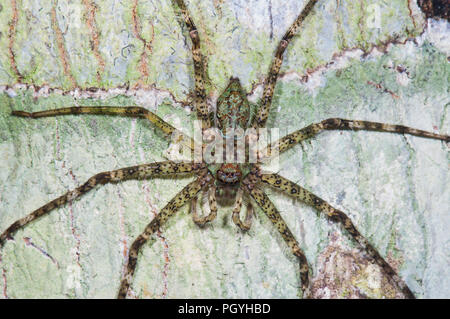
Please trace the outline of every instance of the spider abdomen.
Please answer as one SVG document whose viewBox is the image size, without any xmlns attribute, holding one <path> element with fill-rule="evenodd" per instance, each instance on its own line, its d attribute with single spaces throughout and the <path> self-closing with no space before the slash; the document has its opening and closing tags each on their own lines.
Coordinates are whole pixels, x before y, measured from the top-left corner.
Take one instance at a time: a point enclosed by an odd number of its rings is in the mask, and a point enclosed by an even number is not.
<svg viewBox="0 0 450 319">
<path fill-rule="evenodd" d="M 227 132 L 227 128 L 232 129 L 239 127 L 243 129 L 247 128 L 250 116 L 250 106 L 246 97 L 246 95 L 240 83 L 239 79 L 232 77 L 227 87 L 218 99 L 216 107 L 216 114 L 217 126 L 226 137 Z"/>
</svg>

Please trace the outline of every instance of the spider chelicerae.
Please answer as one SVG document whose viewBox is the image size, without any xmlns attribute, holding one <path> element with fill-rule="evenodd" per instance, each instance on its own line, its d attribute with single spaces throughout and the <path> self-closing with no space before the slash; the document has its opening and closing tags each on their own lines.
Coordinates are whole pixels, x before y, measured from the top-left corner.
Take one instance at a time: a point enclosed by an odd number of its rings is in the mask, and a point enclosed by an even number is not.
<svg viewBox="0 0 450 319">
<path fill-rule="evenodd" d="M 197 179 L 188 185 L 160 211 L 143 232 L 131 245 L 126 270 L 123 276 L 118 296 L 125 297 L 131 284 L 137 261 L 137 256 L 141 248 L 169 217 L 185 204 L 191 202 L 193 220 L 201 226 L 214 220 L 217 211 L 216 200 L 225 204 L 233 202 L 232 221 L 244 231 L 251 227 L 252 209 L 249 204 L 244 221 L 239 216 L 243 196 L 248 195 L 264 211 L 300 262 L 301 288 L 305 296 L 308 296 L 309 278 L 309 268 L 306 259 L 295 238 L 275 207 L 261 188 L 264 183 L 268 184 L 311 205 L 331 219 L 340 223 L 363 249 L 383 268 L 394 284 L 408 297 L 414 297 L 411 291 L 380 254 L 356 229 L 348 217 L 343 213 L 308 191 L 279 175 L 263 172 L 258 164 L 243 164 L 228 163 L 221 165 L 210 165 L 206 163 L 180 163 L 168 161 L 164 162 L 134 166 L 97 174 L 79 187 L 52 201 L 11 225 L 0 237 L 1 245 L 18 230 L 37 218 L 93 189 L 97 185 L 120 182 L 131 179 L 141 179 L 178 174 L 197 174 Z M 200 51 L 200 41 L 197 30 L 183 1 L 176 1 L 188 29 L 191 40 L 195 74 L 195 90 L 194 105 L 204 130 L 216 125 L 224 132 L 227 127 L 264 128 L 267 120 L 275 86 L 285 50 L 307 15 L 311 12 L 317 1 L 308 1 L 301 13 L 279 43 L 264 88 L 262 101 L 254 116 L 250 117 L 249 106 L 238 80 L 233 78 L 225 91 L 219 99 L 213 118 L 207 106 L 205 88 L 206 77 L 204 59 Z M 365 130 L 409 134 L 448 141 L 449 137 L 402 126 L 342 119 L 327 119 L 290 134 L 271 144 L 264 151 L 268 153 L 275 151 L 282 152 L 295 145 L 314 136 L 324 130 Z M 177 132 L 192 147 L 191 139 L 148 110 L 138 107 L 73 107 L 56 110 L 30 113 L 16 110 L 12 115 L 33 118 L 71 114 L 99 114 L 146 118 L 165 133 L 170 134 Z M 210 212 L 207 216 L 200 217 L 195 210 L 197 198 L 202 193 L 208 193 Z"/>
</svg>

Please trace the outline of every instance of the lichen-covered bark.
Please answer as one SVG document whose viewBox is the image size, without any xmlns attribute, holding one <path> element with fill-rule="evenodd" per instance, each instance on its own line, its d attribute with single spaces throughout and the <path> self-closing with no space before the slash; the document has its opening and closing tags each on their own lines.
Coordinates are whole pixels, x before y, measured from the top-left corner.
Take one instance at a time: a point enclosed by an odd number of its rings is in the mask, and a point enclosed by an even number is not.
<svg viewBox="0 0 450 319">
<path fill-rule="evenodd" d="M 169 143 L 145 120 L 91 116 L 73 116 L 33 120 L 10 117 L 11 110 L 35 111 L 73 105 L 138 105 L 148 108 L 191 135 L 194 116 L 190 109 L 190 93 L 194 84 L 189 40 L 169 1 L 39 1 L 1 0 L 0 21 L 0 232 L 16 220 L 100 172 L 142 163 L 164 160 Z M 448 62 L 448 25 L 446 21 L 426 23 L 414 1 L 322 1 L 287 50 L 268 125 L 280 128 L 281 135 L 329 117 L 339 117 L 402 124 L 433 132 L 449 133 Z M 298 146 L 280 157 L 279 173 L 305 187 L 348 214 L 358 228 L 390 262 L 419 298 L 450 297 L 448 146 L 438 141 L 384 133 L 331 131 Z M 0 296 L 14 298 L 56 297 L 69 298 L 115 297 L 129 245 L 160 209 L 193 178 L 177 179 L 160 179 L 103 186 L 25 228 L 2 248 L 0 266 Z M 231 208 L 220 208 L 217 220 L 203 229 L 196 227 L 185 206 L 141 252 L 133 285 L 133 294 L 143 298 L 184 297 L 296 298 L 299 292 L 298 264 L 275 229 L 260 211 L 249 233 L 241 233 L 231 222 Z M 213 100 L 224 89 L 230 76 L 238 76 L 253 102 L 257 102 L 277 42 L 302 7 L 303 1 L 188 1 L 188 5 L 199 29 L 203 53 L 208 56 L 209 92 Z M 379 272 L 355 246 L 348 235 L 305 205 L 268 189 L 269 194 L 304 250 L 313 270 L 312 290 L 315 297 L 398 297 Z M 379 9 L 379 28 L 370 21 Z"/>
</svg>

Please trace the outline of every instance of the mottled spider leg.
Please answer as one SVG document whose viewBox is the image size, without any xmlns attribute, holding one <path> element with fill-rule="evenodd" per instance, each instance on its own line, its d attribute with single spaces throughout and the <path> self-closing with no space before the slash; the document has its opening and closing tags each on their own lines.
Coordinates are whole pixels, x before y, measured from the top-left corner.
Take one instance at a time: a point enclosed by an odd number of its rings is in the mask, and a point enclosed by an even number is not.
<svg viewBox="0 0 450 319">
<path fill-rule="evenodd" d="M 243 195 L 243 189 L 239 188 L 236 198 L 235 204 L 232 215 L 232 219 L 233 221 L 241 230 L 246 231 L 250 229 L 252 222 L 253 213 L 253 209 L 252 205 L 248 202 L 246 215 L 244 220 L 243 222 L 240 218 L 240 212 L 242 207 Z"/>
<path fill-rule="evenodd" d="M 117 298 L 122 299 L 126 298 L 127 293 L 132 281 L 136 266 L 139 251 L 142 247 L 149 239 L 167 220 L 171 216 L 181 207 L 195 197 L 200 191 L 214 180 L 213 176 L 206 170 L 199 178 L 189 184 L 170 201 L 151 222 L 147 225 L 145 229 L 135 240 L 131 246 L 126 267 L 125 273 L 123 274 Z"/>
<path fill-rule="evenodd" d="M 78 198 L 91 190 L 98 185 L 103 185 L 109 183 L 115 183 L 132 179 L 144 179 L 156 176 L 184 173 L 188 173 L 200 170 L 204 168 L 201 164 L 187 163 L 175 163 L 168 161 L 155 163 L 138 165 L 100 173 L 93 176 L 80 186 L 51 201 L 28 215 L 18 220 L 8 227 L 0 236 L 0 249 L 7 239 L 12 239 L 15 232 L 38 218 L 63 205 Z"/>
<path fill-rule="evenodd" d="M 176 2 L 181 11 L 185 23 L 189 31 L 189 35 L 192 42 L 192 54 L 194 66 L 195 90 L 194 105 L 196 109 L 197 116 L 202 122 L 202 126 L 204 130 L 211 127 L 210 117 L 206 97 L 205 84 L 206 72 L 204 63 L 205 59 L 200 50 L 200 39 L 198 31 L 183 0 L 172 0 Z"/>
<path fill-rule="evenodd" d="M 216 188 L 215 186 L 210 186 L 212 187 L 207 190 L 208 196 L 209 206 L 210 212 L 208 215 L 201 217 L 198 216 L 197 209 L 197 199 L 198 197 L 193 198 L 191 202 L 191 212 L 193 219 L 193 220 L 198 226 L 202 227 L 208 222 L 210 222 L 216 218 L 217 214 L 217 206 L 215 194 Z M 202 197 L 205 193 L 205 191 L 202 195 Z"/>
<path fill-rule="evenodd" d="M 281 190 L 287 194 L 296 197 L 307 204 L 315 208 L 319 211 L 326 214 L 327 217 L 332 220 L 341 224 L 351 235 L 354 239 L 385 272 L 389 277 L 396 287 L 400 289 L 407 298 L 414 299 L 414 295 L 406 284 L 398 275 L 395 271 L 385 260 L 380 254 L 356 228 L 353 223 L 347 215 L 341 211 L 333 207 L 325 201 L 307 190 L 283 177 L 277 174 L 261 174 L 261 181 Z"/>
<path fill-rule="evenodd" d="M 446 142 L 450 142 L 450 136 L 446 135 L 436 134 L 431 132 L 420 130 L 405 126 L 365 121 L 351 120 L 336 118 L 330 118 L 318 123 L 312 124 L 304 128 L 289 134 L 268 146 L 261 154 L 268 157 L 271 155 L 272 149 L 276 149 L 278 146 L 278 152 L 280 153 L 288 149 L 298 143 L 314 136 L 325 130 L 357 130 L 370 131 L 387 132 L 401 134 L 408 134 L 421 137 L 441 140 Z"/>
<path fill-rule="evenodd" d="M 309 266 L 305 255 L 292 233 L 276 208 L 265 193 L 257 187 L 257 183 L 260 182 L 260 178 L 252 172 L 242 182 L 244 185 L 245 189 L 260 207 L 275 226 L 294 255 L 299 258 L 300 268 L 301 287 L 304 298 L 309 296 Z"/>
<path fill-rule="evenodd" d="M 20 117 L 33 118 L 51 117 L 55 116 L 66 115 L 91 114 L 92 115 L 110 115 L 139 118 L 146 118 L 157 127 L 162 130 L 165 134 L 173 136 L 174 131 L 184 140 L 191 149 L 194 149 L 194 143 L 193 139 L 189 137 L 174 127 L 169 124 L 152 112 L 145 109 L 145 108 L 134 106 L 117 107 L 101 106 L 90 107 L 84 106 L 80 107 L 68 107 L 36 112 L 12 111 L 12 115 Z"/>
<path fill-rule="evenodd" d="M 280 69 L 283 61 L 283 55 L 290 41 L 297 33 L 305 19 L 311 11 L 318 0 L 309 0 L 306 4 L 301 12 L 285 34 L 279 43 L 274 58 L 270 67 L 268 78 L 264 86 L 261 104 L 255 117 L 254 116 L 252 127 L 257 128 L 261 128 L 265 126 L 271 105 L 275 87 Z"/>
</svg>

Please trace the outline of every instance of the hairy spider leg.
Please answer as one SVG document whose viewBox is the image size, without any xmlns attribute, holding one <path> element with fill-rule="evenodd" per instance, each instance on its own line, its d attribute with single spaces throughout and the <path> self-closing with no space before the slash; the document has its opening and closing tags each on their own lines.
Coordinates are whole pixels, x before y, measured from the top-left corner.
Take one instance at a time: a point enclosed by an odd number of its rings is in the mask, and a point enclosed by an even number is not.
<svg viewBox="0 0 450 319">
<path fill-rule="evenodd" d="M 206 97 L 205 85 L 206 81 L 206 76 L 205 65 L 206 61 L 200 50 L 200 40 L 199 33 L 183 0 L 171 0 L 176 2 L 181 11 L 185 23 L 189 31 L 189 35 L 192 42 L 192 55 L 194 67 L 195 90 L 194 103 L 198 118 L 202 121 L 202 130 L 209 129 L 212 125 L 210 119 Z"/>
<path fill-rule="evenodd" d="M 83 185 L 48 203 L 32 213 L 12 224 L 0 237 L 0 246 L 18 230 L 37 218 L 91 190 L 94 186 L 130 179 L 146 178 L 167 173 L 167 167 L 157 172 L 140 173 L 125 171 L 149 165 L 158 165 L 164 163 L 173 168 L 168 174 L 180 173 L 184 169 L 188 172 L 200 171 L 200 178 L 188 185 L 174 198 L 170 201 L 137 238 L 132 245 L 127 263 L 126 271 L 123 275 L 118 297 L 122 298 L 126 297 L 135 269 L 139 251 L 142 246 L 159 228 L 162 224 L 182 206 L 189 201 L 197 197 L 199 192 L 212 182 L 214 178 L 203 165 L 188 163 L 180 164 L 187 165 L 179 171 L 170 165 L 177 165 L 171 162 L 164 162 L 152 164 L 145 164 L 97 174 L 92 177 Z M 290 134 L 277 142 L 269 145 L 268 149 L 278 146 L 284 150 L 305 139 L 313 136 L 324 130 L 364 130 L 411 134 L 424 137 L 440 139 L 448 142 L 450 137 L 413 129 L 408 127 L 371 122 L 336 119 L 329 119 Z M 258 188 L 258 184 L 265 177 L 277 178 L 281 177 L 275 174 L 262 174 L 252 171 L 242 182 L 244 191 L 250 195 L 263 210 L 278 230 L 292 251 L 300 260 L 300 269 L 302 288 L 304 295 L 309 285 L 309 273 L 307 260 L 289 229 L 277 210 L 266 194 Z M 302 23 L 318 0 L 309 0 L 300 14 L 286 33 L 278 45 L 263 92 L 261 107 L 253 120 L 252 127 L 265 127 L 272 100 L 274 89 L 283 59 L 283 55 L 291 39 L 298 31 Z M 205 60 L 200 50 L 200 38 L 183 0 L 173 0 L 181 10 L 191 38 L 195 77 L 195 97 L 194 102 L 198 117 L 202 120 L 203 128 L 207 128 L 211 126 L 206 100 L 205 85 L 206 81 Z M 177 130 L 154 114 L 142 108 L 136 107 L 129 107 L 129 112 L 113 109 L 123 109 L 118 107 L 112 107 L 107 110 L 90 112 L 91 107 L 78 107 L 31 113 L 14 110 L 13 115 L 34 118 L 48 116 L 71 114 L 98 114 L 116 115 L 147 118 L 165 132 L 170 134 Z M 387 272 L 391 269 L 391 274 L 398 277 L 395 273 L 379 254 L 359 233 L 345 214 L 335 209 L 315 195 L 308 193 L 313 206 L 326 213 L 329 218 L 340 222 L 354 237 L 368 252 L 372 257 L 378 255 L 380 259 L 374 259 L 378 262 L 383 261 L 387 265 L 382 266 Z M 242 205 L 237 198 L 235 208 Z M 292 184 L 297 187 L 296 192 L 300 193 L 300 186 Z M 247 217 L 240 227 L 244 228 Z M 68 109 L 78 109 L 73 113 Z M 292 192 L 292 186 L 286 192 Z M 405 291 L 410 289 L 405 285 Z M 58 110 L 65 110 L 57 114 Z M 210 193 L 210 207 L 212 202 Z M 100 106 L 98 110 L 106 107 Z M 303 190 L 306 195 L 308 190 Z M 142 110 L 130 110 L 136 108 Z M 400 278 L 398 285 L 402 283 Z"/>
<path fill-rule="evenodd" d="M 241 210 L 242 206 L 243 196 L 243 189 L 244 188 L 240 187 L 236 196 L 235 206 L 234 207 L 232 215 L 232 219 L 233 221 L 241 230 L 246 231 L 250 229 L 251 228 L 253 213 L 253 207 L 249 202 L 247 205 L 247 210 L 246 215 L 244 221 L 241 220 L 240 215 Z"/>
<path fill-rule="evenodd" d="M 381 267 L 388 276 L 393 284 L 409 299 L 415 299 L 414 295 L 406 284 L 380 254 L 356 228 L 353 223 L 347 215 L 341 211 L 333 207 L 325 201 L 302 187 L 287 179 L 277 174 L 262 174 L 261 179 L 263 182 L 282 191 L 288 195 L 296 197 L 305 203 L 313 207 L 327 216 L 332 221 L 340 223 L 350 234 L 363 250 L 368 253 L 371 258 Z"/>
<path fill-rule="evenodd" d="M 365 121 L 351 120 L 336 118 L 330 118 L 318 123 L 312 124 L 302 129 L 296 131 L 287 135 L 275 142 L 270 144 L 261 152 L 262 156 L 270 157 L 272 150 L 276 150 L 280 153 L 290 148 L 300 142 L 316 135 L 325 130 L 353 130 L 387 132 L 401 134 L 408 134 L 421 137 L 441 140 L 445 142 L 450 142 L 450 136 L 446 135 L 436 134 L 431 132 L 420 130 L 405 126 Z"/>
<path fill-rule="evenodd" d="M 275 87 L 280 69 L 283 61 L 283 55 L 292 38 L 297 34 L 305 19 L 309 14 L 318 0 L 309 0 L 306 4 L 301 12 L 293 23 L 284 35 L 282 39 L 279 43 L 274 57 L 270 67 L 269 74 L 264 86 L 261 104 L 257 113 L 253 120 L 252 127 L 257 128 L 261 128 L 265 126 L 269 114 Z"/>
<path fill-rule="evenodd" d="M 250 172 L 243 181 L 245 189 L 267 216 L 279 232 L 284 240 L 295 256 L 299 259 L 300 269 L 301 288 L 303 296 L 303 298 L 309 298 L 309 266 L 305 255 L 286 223 L 275 206 L 264 192 L 258 188 L 257 184 L 260 182 L 260 178 L 254 172 Z"/>
<path fill-rule="evenodd" d="M 196 196 L 200 191 L 213 182 L 214 178 L 209 171 L 205 170 L 199 178 L 189 184 L 173 198 L 147 226 L 144 230 L 135 240 L 131 246 L 126 266 L 126 270 L 122 277 L 118 294 L 118 299 L 122 299 L 126 298 L 135 270 L 137 262 L 138 254 L 143 245 L 147 242 L 154 233 L 158 231 L 161 226 L 165 223 L 170 216 L 174 215 L 177 210 Z"/>
<path fill-rule="evenodd" d="M 120 116 L 138 118 L 146 118 L 157 127 L 162 130 L 165 134 L 173 136 L 172 134 L 177 133 L 192 151 L 194 148 L 194 142 L 192 138 L 187 136 L 179 130 L 169 124 L 152 112 L 144 108 L 136 106 L 113 107 L 107 106 L 97 106 L 93 107 L 81 106 L 79 107 L 68 107 L 36 112 L 12 111 L 12 115 L 20 117 L 31 118 L 54 117 L 52 116 L 69 115 L 87 114 L 98 115 L 103 115 Z"/>
<path fill-rule="evenodd" d="M 121 168 L 116 170 L 99 173 L 93 176 L 80 186 L 51 201 L 28 215 L 16 221 L 7 228 L 0 236 L 0 249 L 7 239 L 12 239 L 15 232 L 24 227 L 33 221 L 55 209 L 64 205 L 68 202 L 70 202 L 88 192 L 98 185 L 104 185 L 108 183 L 115 183 L 127 180 L 136 179 L 145 179 L 157 176 L 185 173 L 190 173 L 204 169 L 204 165 L 191 163 L 175 163 L 168 161 Z"/>
<path fill-rule="evenodd" d="M 194 222 L 201 227 L 203 227 L 207 222 L 211 222 L 212 221 L 216 218 L 217 214 L 217 206 L 215 192 L 216 192 L 216 188 L 213 184 L 207 191 L 205 190 L 202 194 L 202 198 L 206 193 L 208 194 L 209 208 L 210 211 L 208 215 L 201 217 L 200 218 L 197 212 L 197 200 L 198 196 L 194 197 L 191 202 L 191 211 L 192 217 Z"/>
</svg>

